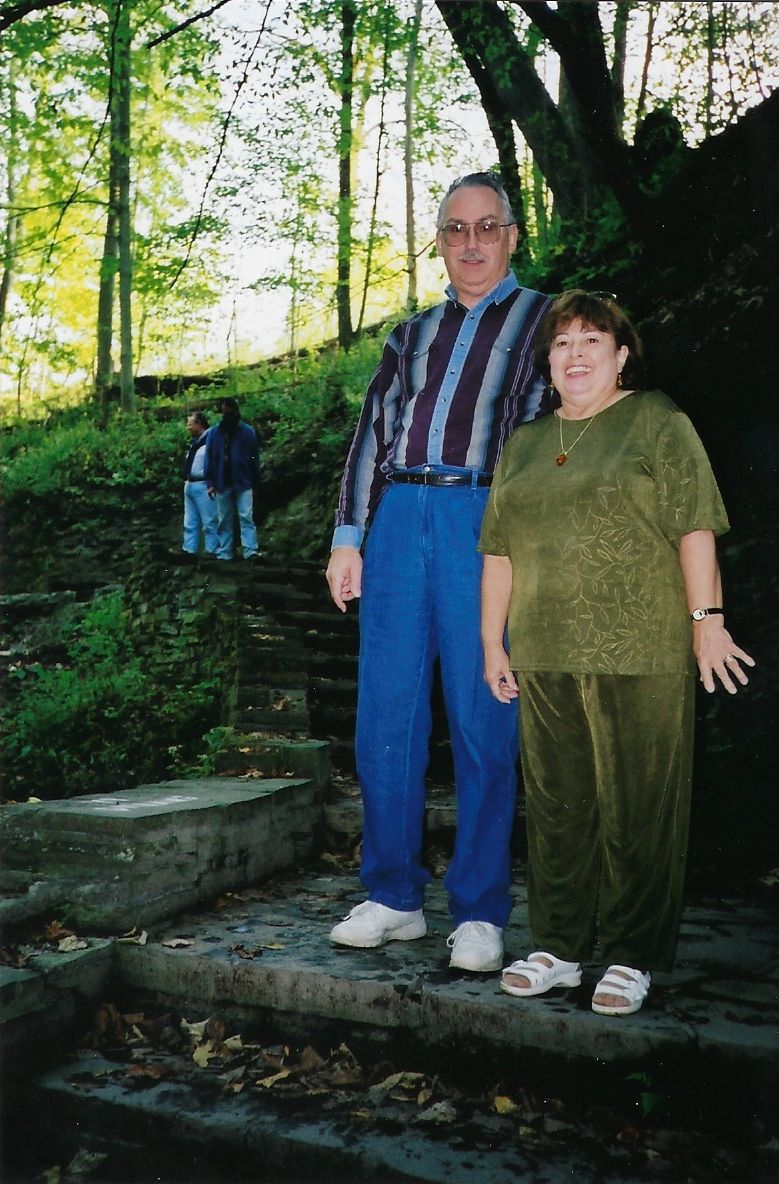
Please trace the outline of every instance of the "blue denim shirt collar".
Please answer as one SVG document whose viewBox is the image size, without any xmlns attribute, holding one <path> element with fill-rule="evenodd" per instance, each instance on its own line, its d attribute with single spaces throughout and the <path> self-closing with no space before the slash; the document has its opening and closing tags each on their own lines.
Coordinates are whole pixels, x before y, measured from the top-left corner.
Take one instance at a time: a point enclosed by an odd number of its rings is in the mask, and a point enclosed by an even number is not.
<svg viewBox="0 0 779 1184">
<path fill-rule="evenodd" d="M 489 303 L 499 304 L 521 286 L 512 270 L 507 275 L 488 293 L 482 299 L 479 303 L 470 310 L 472 313 L 477 311 L 481 312 Z M 449 284 L 445 290 L 445 294 L 450 301 L 457 303 L 457 295 L 453 285 Z"/>
</svg>

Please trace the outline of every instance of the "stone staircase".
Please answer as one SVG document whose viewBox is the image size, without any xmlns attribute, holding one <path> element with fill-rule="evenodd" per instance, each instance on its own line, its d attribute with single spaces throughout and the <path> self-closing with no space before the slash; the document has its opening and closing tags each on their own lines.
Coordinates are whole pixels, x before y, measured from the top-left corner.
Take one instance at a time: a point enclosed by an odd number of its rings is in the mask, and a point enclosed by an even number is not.
<svg viewBox="0 0 779 1184">
<path fill-rule="evenodd" d="M 289 770 L 305 775 L 302 765 L 289 766 L 293 753 L 303 759 L 307 745 L 326 744 L 333 773 L 325 789 L 323 814 L 324 842 L 337 852 L 354 851 L 361 838 L 362 814 L 354 762 L 357 662 L 359 639 L 359 605 L 356 601 L 343 615 L 331 603 L 321 566 L 299 562 L 280 569 L 271 565 L 251 570 L 251 580 L 240 580 L 242 636 L 239 647 L 239 669 L 233 737 L 216 759 L 217 771 L 229 773 L 283 775 L 285 761 Z M 449 846 L 455 819 L 451 758 L 441 688 L 436 684 L 426 827 L 429 849 Z M 519 850 L 523 840 L 518 826 Z"/>
<path fill-rule="evenodd" d="M 427 899 L 428 937 L 361 952 L 330 946 L 328 929 L 362 897 L 355 867 L 361 817 L 352 764 L 358 614 L 329 608 L 322 576 L 312 565 L 240 568 L 235 578 L 242 605 L 238 671 L 228 746 L 217 757 L 217 776 L 68 801 L 7 807 L 2 816 L 4 917 L 16 963 L 0 967 L 4 1067 L 5 1182 L 27 1184 L 74 1159 L 94 1184 L 152 1184 L 428 1182 L 475 1184 L 636 1181 L 762 1184 L 776 1178 L 779 961 L 774 922 L 765 901 L 699 900 L 685 912 L 678 969 L 656 977 L 649 1001 L 638 1015 L 619 1021 L 593 1015 L 588 1002 L 598 969 L 588 966 L 581 989 L 520 1002 L 500 992 L 497 978 L 449 971 L 446 941 L 450 928 L 441 878 L 454 811 L 447 782 L 432 786 L 428 810 L 429 860 L 435 874 Z M 523 872 L 518 863 L 505 953 L 510 960 L 530 949 Z M 448 757 L 439 718 L 434 739 L 434 768 L 444 771 Z M 72 930 L 70 945 L 53 917 Z"/>
</svg>

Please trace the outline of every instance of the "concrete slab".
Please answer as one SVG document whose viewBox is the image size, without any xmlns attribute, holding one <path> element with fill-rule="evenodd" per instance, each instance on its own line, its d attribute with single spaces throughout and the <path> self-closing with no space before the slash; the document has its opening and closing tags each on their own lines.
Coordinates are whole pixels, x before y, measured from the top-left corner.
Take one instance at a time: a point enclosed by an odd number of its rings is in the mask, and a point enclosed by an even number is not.
<svg viewBox="0 0 779 1184">
<path fill-rule="evenodd" d="M 89 937 L 87 948 L 68 952 L 49 951 L 31 955 L 25 968 L 0 967 L 0 1038 L 2 1042 L 4 1075 L 11 1076 L 21 1068 L 29 1072 L 32 1065 L 50 1062 L 63 1052 L 71 1040 L 75 1024 L 86 1016 L 93 1003 L 107 994 L 113 968 L 111 940 Z"/>
<path fill-rule="evenodd" d="M 189 1184 L 213 1184 L 213 1180 L 261 1180 L 267 1184 L 340 1184 L 348 1181 L 372 1184 L 487 1184 L 510 1180 L 517 1184 L 545 1184 L 571 1178 L 603 1184 L 631 1184 L 632 1174 L 584 1163 L 580 1146 L 573 1150 L 560 1135 L 525 1134 L 496 1147 L 495 1131 L 453 1131 L 420 1121 L 419 1107 L 390 1104 L 380 1110 L 374 1101 L 363 1111 L 364 1097 L 357 1096 L 338 1103 L 334 1097 L 320 1097 L 305 1111 L 275 1104 L 268 1091 L 254 1090 L 230 1096 L 230 1091 L 209 1095 L 180 1082 L 152 1085 L 141 1092 L 129 1087 L 115 1064 L 96 1057 L 71 1062 L 40 1080 L 34 1096 L 42 1113 L 57 1117 L 51 1133 L 51 1156 L 70 1130 L 74 1141 L 67 1155 L 76 1147 L 106 1157 L 100 1169 L 111 1172 L 121 1161 L 124 1179 L 140 1182 L 171 1178 L 161 1174 L 173 1162 L 177 1168 L 175 1179 L 186 1179 Z M 519 1126 L 509 1118 L 502 1126 Z"/>
<path fill-rule="evenodd" d="M 209 915 L 182 918 L 154 938 L 185 936 L 193 944 L 173 950 L 154 940 L 144 947 L 118 949 L 122 978 L 128 986 L 209 1013 L 225 1007 L 248 1017 L 262 1010 L 410 1033 L 419 1043 L 509 1055 L 531 1052 L 572 1062 L 578 1058 L 635 1065 L 651 1060 L 673 1064 L 707 1057 L 738 1070 L 775 1072 L 779 1062 L 779 945 L 767 910 L 730 901 L 688 908 L 683 923 L 677 971 L 656 977 L 649 1001 L 637 1015 L 620 1019 L 597 1016 L 590 1010 L 590 997 L 601 967 L 587 968 L 582 988 L 522 1001 L 500 992 L 497 975 L 479 976 L 449 971 L 445 939 L 450 929 L 440 880 L 428 887 L 428 937 L 409 943 L 395 942 L 377 950 L 352 950 L 330 946 L 328 931 L 363 895 L 354 876 L 321 876 L 273 881 L 264 900 L 247 900 Z M 531 950 L 524 889 L 515 889 L 516 904 L 506 936 L 506 962 Z"/>
<path fill-rule="evenodd" d="M 152 784 L 114 794 L 94 795 L 60 801 L 2 807 L 0 814 L 0 835 L 5 855 L 1 881 L 6 890 L 17 893 L 40 881 L 48 885 L 47 902 L 57 896 L 70 922 L 93 932 L 124 930 L 168 917 L 228 890 L 252 883 L 307 858 L 314 848 L 321 809 L 318 789 L 311 781 L 297 779 L 211 778 Z"/>
</svg>

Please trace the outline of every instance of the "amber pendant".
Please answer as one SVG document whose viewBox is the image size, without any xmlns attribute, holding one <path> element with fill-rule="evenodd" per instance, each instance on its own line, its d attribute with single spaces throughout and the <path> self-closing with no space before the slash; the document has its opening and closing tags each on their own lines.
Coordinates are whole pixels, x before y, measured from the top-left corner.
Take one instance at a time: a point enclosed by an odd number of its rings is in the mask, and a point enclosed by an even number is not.
<svg viewBox="0 0 779 1184">
<path fill-rule="evenodd" d="M 561 452 L 556 458 L 556 465 L 561 466 L 565 464 L 567 460 L 567 453 Z"/>
</svg>

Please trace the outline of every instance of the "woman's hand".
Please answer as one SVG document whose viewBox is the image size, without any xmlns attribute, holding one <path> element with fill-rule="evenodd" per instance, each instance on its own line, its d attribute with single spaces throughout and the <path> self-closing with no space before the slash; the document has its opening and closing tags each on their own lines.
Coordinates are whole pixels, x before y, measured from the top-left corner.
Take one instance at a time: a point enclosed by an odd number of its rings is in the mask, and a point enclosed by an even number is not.
<svg viewBox="0 0 779 1184">
<path fill-rule="evenodd" d="M 485 647 L 484 679 L 493 695 L 499 702 L 509 703 L 519 695 L 519 689 L 515 678 L 510 668 L 510 660 L 503 646 Z"/>
<path fill-rule="evenodd" d="M 744 686 L 749 682 L 743 667 L 755 667 L 754 659 L 734 643 L 727 629 L 714 617 L 707 617 L 702 621 L 693 623 L 693 647 L 703 685 L 708 692 L 713 692 L 716 686 L 715 675 L 730 694 L 736 694 L 738 689 L 733 680 Z"/>
</svg>

